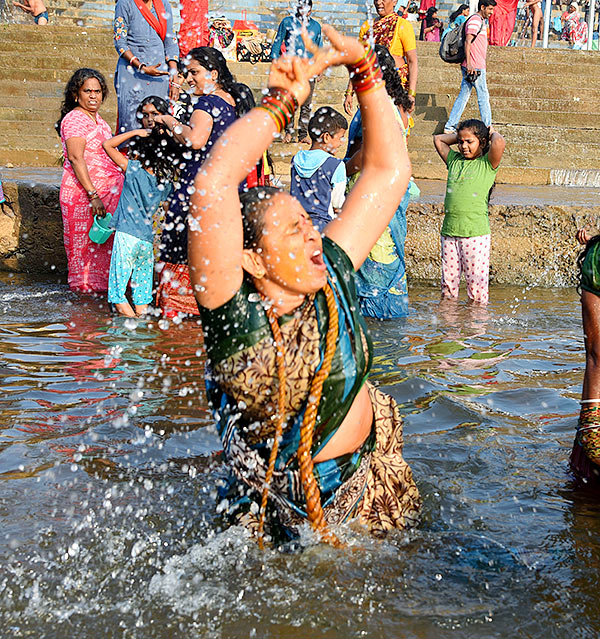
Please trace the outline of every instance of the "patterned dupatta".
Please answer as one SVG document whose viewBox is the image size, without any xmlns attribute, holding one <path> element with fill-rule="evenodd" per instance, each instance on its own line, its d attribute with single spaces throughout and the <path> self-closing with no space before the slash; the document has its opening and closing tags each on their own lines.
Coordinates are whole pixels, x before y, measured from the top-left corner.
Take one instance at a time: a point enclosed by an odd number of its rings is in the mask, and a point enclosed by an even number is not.
<svg viewBox="0 0 600 639">
<path fill-rule="evenodd" d="M 205 380 L 207 393 L 223 445 L 224 455 L 235 477 L 261 494 L 270 449 L 269 432 L 258 423 L 247 423 L 241 415 L 240 401 L 224 390 L 233 370 L 223 368 L 234 355 L 223 360 L 215 352 L 223 348 L 214 343 L 234 339 L 248 341 L 244 352 L 250 352 L 251 362 L 260 357 L 260 349 L 274 350 L 271 334 L 264 311 L 253 303 L 250 308 L 243 303 L 239 312 L 219 316 L 220 311 L 200 309 L 210 363 Z M 339 427 L 364 383 L 371 364 L 371 346 L 363 319 L 359 312 L 354 283 L 354 270 L 346 254 L 325 237 L 323 247 L 329 278 L 338 307 L 339 321 L 338 344 L 331 373 L 325 382 L 316 425 L 314 455 L 323 447 Z M 295 517 L 306 518 L 303 493 L 296 457 L 306 402 L 302 401 L 297 412 L 290 414 L 281 440 L 269 497 L 276 505 L 282 523 L 287 524 Z M 322 505 L 326 507 L 333 502 L 340 487 L 362 467 L 366 467 L 375 440 L 370 436 L 360 451 L 315 464 L 314 471 L 321 490 Z M 323 349 L 322 339 L 327 327 L 327 310 L 321 291 L 309 303 L 307 310 L 319 329 L 309 333 L 302 327 L 302 351 L 316 349 L 317 370 L 321 366 Z M 243 298 L 258 297 L 255 293 L 241 290 Z M 237 323 L 239 334 L 227 336 L 225 328 L 230 332 Z M 262 375 L 260 366 L 249 375 L 255 379 Z M 298 324 L 303 327 L 310 321 L 307 315 Z M 274 377 L 274 372 L 264 371 L 267 379 Z M 266 417 L 261 421 L 267 426 L 270 420 Z"/>
<path fill-rule="evenodd" d="M 375 43 L 384 46 L 389 49 L 392 43 L 398 21 L 400 19 L 397 13 L 393 12 L 393 13 L 377 20 L 373 25 L 372 30 Z"/>
<path fill-rule="evenodd" d="M 151 11 L 143 0 L 134 0 L 136 5 L 145 19 L 157 33 L 163 42 L 165 40 L 167 32 L 167 24 L 164 6 L 162 0 L 153 0 L 153 2 L 157 17 L 154 16 Z"/>
<path fill-rule="evenodd" d="M 377 20 L 369 31 L 363 36 L 363 40 L 367 42 L 371 30 L 375 43 L 384 46 L 389 50 L 393 41 L 395 32 L 400 16 L 395 12 Z M 403 87 L 407 88 L 409 72 L 408 64 L 405 62 L 399 66 L 398 71 Z"/>
</svg>

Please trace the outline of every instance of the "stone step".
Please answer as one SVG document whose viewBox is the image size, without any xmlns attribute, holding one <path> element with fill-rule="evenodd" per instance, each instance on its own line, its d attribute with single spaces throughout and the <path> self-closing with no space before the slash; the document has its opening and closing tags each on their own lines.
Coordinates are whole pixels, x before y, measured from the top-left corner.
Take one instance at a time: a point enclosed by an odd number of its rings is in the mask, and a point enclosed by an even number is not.
<svg viewBox="0 0 600 639">
<path fill-rule="evenodd" d="M 41 29 L 33 24 L 19 25 L 18 31 L 10 25 L 0 25 L 0 50 L 10 50 L 10 48 L 22 43 L 46 45 L 63 45 L 71 47 L 75 44 L 84 42 L 88 45 L 103 46 L 108 43 L 112 45 L 113 31 L 107 28 L 81 27 L 75 29 L 71 26 L 67 27 L 54 25 L 49 29 Z"/>
<path fill-rule="evenodd" d="M 533 50 L 529 48 L 489 46 L 487 60 L 488 68 L 492 68 L 498 62 L 509 61 L 517 68 L 529 70 L 530 64 L 535 63 L 556 64 L 571 64 L 573 75 L 583 66 L 597 64 L 597 51 L 579 51 L 559 49 L 537 49 Z M 455 68 L 459 65 L 444 63 L 439 57 L 439 44 L 419 41 L 417 45 L 418 58 L 424 60 L 430 57 L 446 67 Z"/>
<path fill-rule="evenodd" d="M 55 151 L 39 150 L 28 151 L 26 154 L 21 151 L 16 151 L 0 147 L 0 166 L 24 166 L 41 167 L 60 166 L 60 152 Z"/>
<path fill-rule="evenodd" d="M 561 159 L 564 155 L 565 149 L 559 144 L 550 147 L 541 143 L 526 148 L 515 145 L 508 144 L 502 160 L 502 166 L 527 168 L 531 166 L 539 168 L 551 169 L 556 165 L 556 161 Z M 419 145 L 415 139 L 409 140 L 409 154 L 412 162 L 419 166 L 434 166 L 438 162 L 443 165 L 433 146 L 431 138 L 428 139 L 429 144 Z M 307 149 L 307 145 L 293 144 L 287 145 L 275 144 L 271 146 L 271 154 L 279 172 L 289 173 L 289 168 L 292 157 L 302 148 Z M 572 157 L 576 164 L 588 160 L 587 149 L 574 147 L 569 149 L 569 157 Z M 597 159 L 587 163 L 588 168 L 600 169 L 600 144 L 596 144 L 594 148 L 589 150 Z M 344 157 L 342 152 L 338 157 Z"/>
<path fill-rule="evenodd" d="M 533 166 L 523 167 L 511 166 L 504 164 L 499 167 L 496 183 L 529 185 L 538 184 L 551 184 L 553 169 Z M 432 162 L 420 164 L 413 161 L 413 177 L 418 181 L 420 179 L 429 179 L 446 180 L 447 172 L 442 162 L 435 163 L 433 158 Z M 289 165 L 280 165 L 275 163 L 275 172 L 285 185 L 289 185 Z"/>
<path fill-rule="evenodd" d="M 43 70 L 68 70 L 72 71 L 81 66 L 85 66 L 93 68 L 101 67 L 105 68 L 110 63 L 105 54 L 103 54 L 95 49 L 88 49 L 85 47 L 73 47 L 67 52 L 60 51 L 57 49 L 56 53 L 52 52 L 48 55 L 41 56 L 36 54 L 23 53 L 19 55 L 18 62 L 20 68 L 30 71 Z M 2 52 L 0 54 L 0 68 L 10 69 L 15 64 L 14 54 Z M 116 51 L 113 50 L 113 63 L 116 67 L 117 56 Z"/>
</svg>

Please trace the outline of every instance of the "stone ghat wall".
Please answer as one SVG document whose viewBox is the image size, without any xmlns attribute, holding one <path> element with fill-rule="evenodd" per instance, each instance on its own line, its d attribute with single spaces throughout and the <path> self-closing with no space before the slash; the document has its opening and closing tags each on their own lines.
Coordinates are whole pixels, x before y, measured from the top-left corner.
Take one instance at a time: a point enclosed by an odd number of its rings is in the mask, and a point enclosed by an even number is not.
<svg viewBox="0 0 600 639">
<path fill-rule="evenodd" d="M 546 287 L 562 287 L 576 285 L 577 279 L 576 259 L 582 249 L 573 237 L 582 220 L 597 219 L 600 212 L 600 206 L 583 208 L 576 206 L 508 205 L 493 205 L 489 206 L 492 243 L 490 265 L 490 281 L 494 283 Z M 410 279 L 439 282 L 441 270 L 440 247 L 440 231 L 443 219 L 443 203 L 418 203 L 410 204 L 407 214 L 408 235 L 405 248 L 407 273 Z"/>
<path fill-rule="evenodd" d="M 492 232 L 491 279 L 495 283 L 539 286 L 543 287 L 572 286 L 577 282 L 575 261 L 580 249 L 574 240 L 575 231 L 582 222 L 599 220 L 600 206 L 554 205 L 501 205 L 490 205 L 490 216 Z M 66 258 L 63 245 L 63 234 L 58 187 L 54 184 L 33 184 L 23 181 L 9 179 L 4 182 L 5 193 L 14 204 L 14 218 L 0 212 L 0 270 L 27 271 L 39 273 L 66 272 Z M 439 282 L 440 273 L 439 236 L 443 215 L 443 204 L 426 199 L 422 202 L 411 203 L 407 212 L 408 232 L 406 247 L 407 271 L 410 279 Z"/>
<path fill-rule="evenodd" d="M 6 196 L 13 206 L 12 216 L 5 204 L 4 213 L 0 212 L 0 269 L 11 271 L 23 271 L 39 273 L 66 272 L 67 263 L 63 240 L 63 226 L 59 200 L 59 188 L 55 185 L 47 185 L 33 184 L 22 181 L 3 180 L 3 188 Z"/>
</svg>

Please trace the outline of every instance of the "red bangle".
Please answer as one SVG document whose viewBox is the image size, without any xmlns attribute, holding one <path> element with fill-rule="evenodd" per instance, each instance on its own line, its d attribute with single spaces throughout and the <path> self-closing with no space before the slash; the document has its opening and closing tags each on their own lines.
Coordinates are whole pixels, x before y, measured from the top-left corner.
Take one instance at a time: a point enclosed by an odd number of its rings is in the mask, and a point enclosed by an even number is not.
<svg viewBox="0 0 600 639">
<path fill-rule="evenodd" d="M 263 98 L 259 107 L 267 112 L 276 124 L 278 133 L 283 132 L 290 123 L 293 117 L 295 111 L 298 107 L 298 100 L 288 90 L 277 87 L 271 87 Z"/>
<path fill-rule="evenodd" d="M 351 80 L 354 91 L 358 94 L 365 93 L 383 87 L 384 85 L 382 73 L 377 60 L 376 54 L 370 46 L 366 44 L 364 56 L 358 60 L 355 64 L 348 66 Z"/>
</svg>

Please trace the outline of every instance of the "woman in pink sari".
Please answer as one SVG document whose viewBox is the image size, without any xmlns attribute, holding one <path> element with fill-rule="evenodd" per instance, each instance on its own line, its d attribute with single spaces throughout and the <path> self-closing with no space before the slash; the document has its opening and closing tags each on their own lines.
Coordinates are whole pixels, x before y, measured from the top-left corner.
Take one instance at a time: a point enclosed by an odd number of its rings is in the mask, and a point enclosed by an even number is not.
<svg viewBox="0 0 600 639">
<path fill-rule="evenodd" d="M 88 238 L 88 232 L 92 224 L 94 215 L 102 216 L 115 211 L 122 190 L 123 174 L 103 151 L 102 142 L 112 137 L 110 127 L 97 113 L 108 92 L 106 82 L 101 73 L 92 69 L 83 68 L 76 71 L 67 84 L 60 117 L 55 126 L 62 140 L 64 159 L 64 169 L 60 191 L 60 200 L 64 229 L 64 240 L 68 263 L 68 282 L 71 289 L 80 292 L 107 292 L 112 238 L 103 244 L 95 244 Z"/>
</svg>

